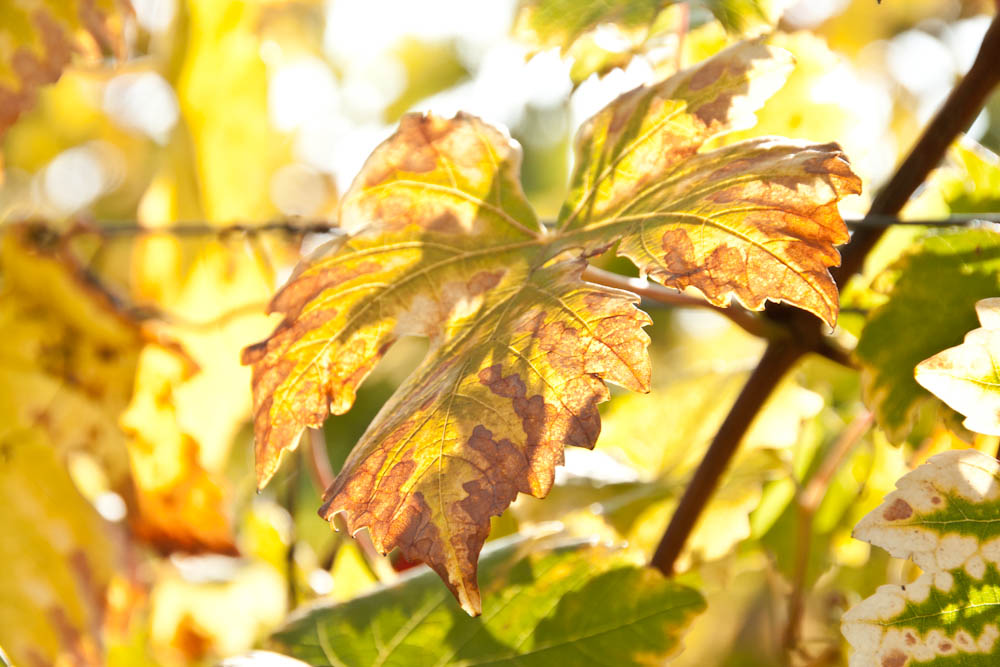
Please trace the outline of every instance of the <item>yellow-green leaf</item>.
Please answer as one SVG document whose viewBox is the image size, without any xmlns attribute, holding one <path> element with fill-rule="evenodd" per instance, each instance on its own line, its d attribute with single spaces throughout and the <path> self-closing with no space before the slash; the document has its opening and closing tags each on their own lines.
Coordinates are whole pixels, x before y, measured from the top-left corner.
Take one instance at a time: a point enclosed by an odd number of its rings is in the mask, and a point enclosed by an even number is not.
<svg viewBox="0 0 1000 667">
<path fill-rule="evenodd" d="M 328 519 L 342 512 L 352 533 L 367 526 L 377 547 L 384 552 L 398 546 L 407 559 L 427 562 L 440 574 L 469 613 L 480 612 L 475 566 L 492 517 L 501 513 L 519 492 L 546 495 L 565 444 L 593 447 L 599 431 L 598 404 L 609 396 L 604 379 L 638 391 L 648 389 L 647 316 L 636 309 L 632 295 L 581 282 L 582 261 L 572 260 L 544 266 L 546 234 L 526 202 L 518 181 L 519 149 L 503 133 L 468 115 L 445 120 L 431 116 L 406 115 L 398 132 L 374 152 L 344 199 L 340 217 L 349 232 L 313 257 L 275 298 L 271 307 L 286 317 L 269 339 L 244 351 L 244 362 L 253 364 L 258 481 L 262 485 L 274 474 L 281 452 L 295 446 L 304 428 L 320 426 L 329 412 L 342 413 L 351 407 L 357 387 L 395 338 L 408 334 L 427 335 L 432 341 L 427 357 L 376 417 L 327 494 L 322 512 Z"/>
<path fill-rule="evenodd" d="M 976 302 L 976 311 L 982 327 L 968 333 L 961 345 L 949 348 L 919 363 L 915 370 L 915 380 L 951 407 L 967 417 L 964 424 L 970 430 L 990 435 L 1000 435 L 1000 298 L 989 298 Z"/>
<path fill-rule="evenodd" d="M 995 458 L 975 450 L 954 450 L 939 454 L 898 480 L 896 489 L 857 525 L 853 536 L 885 549 L 894 557 L 912 559 L 923 572 L 919 578 L 905 585 L 885 585 L 843 615 L 842 632 L 853 648 L 850 665 L 904 666 L 926 664 L 943 666 L 995 665 L 1000 658 L 1000 612 L 1000 540 L 997 515 L 1000 504 L 1000 465 Z"/>
<path fill-rule="evenodd" d="M 836 205 L 843 196 L 860 192 L 860 183 L 836 143 L 819 145 L 772 137 L 752 139 L 709 151 L 705 143 L 729 131 L 751 126 L 755 110 L 780 87 L 792 65 L 790 54 L 755 40 L 734 45 L 708 60 L 655 85 L 637 88 L 612 102 L 583 126 L 576 139 L 577 161 L 570 196 L 560 215 L 558 246 L 596 254 L 621 237 L 618 251 L 659 282 L 676 288 L 697 287 L 715 304 L 726 305 L 731 294 L 750 309 L 760 310 L 767 299 L 785 301 L 813 313 L 832 326 L 838 312 L 837 291 L 828 269 L 840 263 L 835 246 L 850 238 Z"/>
</svg>

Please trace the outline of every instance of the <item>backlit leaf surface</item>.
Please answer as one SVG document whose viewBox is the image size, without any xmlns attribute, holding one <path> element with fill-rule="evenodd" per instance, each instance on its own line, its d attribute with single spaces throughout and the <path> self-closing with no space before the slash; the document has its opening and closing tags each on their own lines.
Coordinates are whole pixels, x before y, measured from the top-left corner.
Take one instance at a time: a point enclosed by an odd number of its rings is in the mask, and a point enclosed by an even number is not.
<svg viewBox="0 0 1000 667">
<path fill-rule="evenodd" d="M 375 150 L 341 203 L 340 220 L 345 231 L 303 264 L 270 305 L 285 318 L 269 339 L 244 350 L 244 363 L 252 364 L 258 482 L 262 487 L 276 471 L 281 453 L 295 447 L 303 431 L 351 408 L 357 388 L 392 343 L 404 334 L 426 336 L 432 343 L 426 358 L 375 418 L 326 495 L 323 516 L 342 514 L 351 533 L 367 526 L 379 551 L 399 547 L 406 559 L 426 562 L 439 572 L 468 611 L 479 612 L 475 559 L 488 533 L 490 516 L 499 515 L 519 493 L 546 496 L 566 445 L 593 447 L 601 427 L 596 405 L 609 396 L 604 380 L 638 391 L 648 390 L 647 316 L 636 309 L 631 295 L 580 281 L 583 259 L 624 237 L 620 252 L 632 256 L 663 282 L 680 287 L 694 284 L 720 304 L 731 292 L 756 309 L 768 298 L 788 300 L 833 322 L 837 295 L 826 268 L 839 260 L 832 243 L 847 240 L 835 201 L 857 183 L 837 148 L 760 139 L 706 153 L 698 150 L 707 139 L 752 121 L 752 112 L 782 81 L 788 57 L 756 41 L 736 47 L 653 88 L 628 93 L 599 114 L 582 130 L 572 194 L 556 231 L 541 226 L 520 189 L 518 148 L 503 133 L 473 117 L 405 116 L 397 133 Z M 677 247 L 642 255 L 650 234 Z"/>
<path fill-rule="evenodd" d="M 427 561 L 439 572 L 468 611 L 479 613 L 475 560 L 488 532 L 490 517 L 501 513 L 520 491 L 544 497 L 565 444 L 593 447 L 599 431 L 597 404 L 609 396 L 602 378 L 639 391 L 648 388 L 649 365 L 642 328 L 648 321 L 628 294 L 580 282 L 578 260 L 541 268 L 542 230 L 522 194 L 517 179 L 519 152 L 503 135 L 476 119 L 461 116 L 451 121 L 413 115 L 405 118 L 398 133 L 375 151 L 343 201 L 342 220 L 348 230 L 371 221 L 359 234 L 335 242 L 276 296 L 271 307 L 287 316 L 270 340 L 246 350 L 245 360 L 254 363 L 259 482 L 272 476 L 280 451 L 294 445 L 305 426 L 320 426 L 328 412 L 343 413 L 352 405 L 356 388 L 388 346 L 403 333 L 430 336 L 433 347 L 419 369 L 400 387 L 357 444 L 334 485 L 327 490 L 323 516 L 343 513 L 352 534 L 366 525 L 381 552 L 399 546 L 407 559 Z"/>
<path fill-rule="evenodd" d="M 136 536 L 164 550 L 205 550 L 231 552 L 235 549 L 217 482 L 209 477 L 199 457 L 198 447 L 180 423 L 174 394 L 182 381 L 198 374 L 189 357 L 168 339 L 158 345 L 148 341 L 154 336 L 108 295 L 94 285 L 65 242 L 36 225 L 11 225 L 4 232 L 0 254 L 4 288 L 0 295 L 0 332 L 5 344 L 0 347 L 0 437 L 29 431 L 49 444 L 64 463 L 79 455 L 98 463 L 106 489 L 120 494 L 129 506 L 128 518 Z"/>
<path fill-rule="evenodd" d="M 996 665 L 1000 657 L 1000 522 L 997 518 L 1000 507 L 1000 466 L 996 459 L 975 450 L 953 450 L 932 457 L 927 463 L 901 478 L 883 503 L 858 524 L 854 536 L 881 547 L 897 558 L 911 558 L 924 572 L 909 585 L 882 585 L 875 594 L 853 607 L 843 616 L 842 631 L 852 646 L 851 665 L 898 667 L 922 664 L 976 666 Z"/>
<path fill-rule="evenodd" d="M 273 640 L 283 652 L 314 665 L 350 665 L 373 664 L 406 666 L 519 664 L 524 665 L 585 664 L 655 665 L 678 652 L 680 637 L 690 620 L 705 607 L 699 592 L 665 579 L 658 571 L 637 566 L 609 548 L 579 545 L 529 552 L 530 543 L 517 543 L 487 552 L 483 558 L 484 592 L 488 612 L 480 618 L 469 618 L 447 602 L 447 595 L 429 572 L 340 605 L 315 607 L 276 635 Z"/>
<path fill-rule="evenodd" d="M 514 30 L 517 36 L 546 48 L 558 46 L 565 50 L 569 48 L 575 40 L 603 24 L 614 24 L 626 30 L 648 30 L 662 9 L 677 2 L 677 0 L 522 0 Z M 704 5 L 727 29 L 738 29 L 750 18 L 764 18 L 764 4 L 759 0 L 704 0 L 695 4 Z"/>
<path fill-rule="evenodd" d="M 1000 435 L 1000 298 L 995 297 L 977 302 L 976 311 L 982 326 L 967 334 L 962 345 L 947 349 L 920 363 L 914 371 L 917 382 L 940 398 L 952 408 L 967 416 L 964 425 L 971 430 L 990 435 Z"/>
<path fill-rule="evenodd" d="M 678 74 L 654 86 L 640 87 L 618 98 L 581 127 L 576 140 L 577 161 L 569 197 L 559 217 L 560 245 L 595 254 L 621 237 L 618 254 L 627 257 L 654 280 L 676 288 L 697 287 L 714 303 L 724 306 L 732 295 L 749 308 L 760 310 L 766 299 L 785 301 L 812 312 L 832 326 L 837 315 L 837 290 L 827 269 L 840 263 L 834 245 L 848 241 L 847 230 L 836 207 L 841 196 L 860 192 L 860 184 L 836 143 L 819 145 L 771 137 L 752 139 L 713 150 L 702 149 L 711 138 L 753 125 L 753 112 L 780 87 L 792 66 L 790 54 L 757 40 L 732 46 L 693 69 Z"/>
</svg>

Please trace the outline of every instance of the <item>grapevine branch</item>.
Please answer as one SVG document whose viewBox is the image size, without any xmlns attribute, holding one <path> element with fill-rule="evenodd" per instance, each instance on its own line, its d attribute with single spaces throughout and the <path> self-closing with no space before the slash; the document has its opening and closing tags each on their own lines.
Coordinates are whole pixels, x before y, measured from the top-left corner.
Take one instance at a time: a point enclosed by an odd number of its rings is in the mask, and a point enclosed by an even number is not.
<svg viewBox="0 0 1000 667">
<path fill-rule="evenodd" d="M 650 563 L 669 576 L 674 572 L 675 564 L 691 532 L 756 414 L 785 374 L 802 355 L 819 349 L 822 343 L 821 323 L 809 314 L 786 306 L 773 304 L 765 310 L 768 318 L 785 326 L 790 335 L 786 340 L 772 340 L 757 367 L 734 404 L 681 499 Z M 896 216 L 917 188 L 940 162 L 951 144 L 971 124 L 993 90 L 1000 82 L 1000 19 L 999 14 L 991 23 L 972 67 L 948 97 L 907 157 L 873 202 L 867 219 L 883 221 Z M 888 226 L 880 224 L 859 224 L 842 256 L 842 264 L 833 274 L 840 289 L 862 266 L 865 258 Z"/>
</svg>

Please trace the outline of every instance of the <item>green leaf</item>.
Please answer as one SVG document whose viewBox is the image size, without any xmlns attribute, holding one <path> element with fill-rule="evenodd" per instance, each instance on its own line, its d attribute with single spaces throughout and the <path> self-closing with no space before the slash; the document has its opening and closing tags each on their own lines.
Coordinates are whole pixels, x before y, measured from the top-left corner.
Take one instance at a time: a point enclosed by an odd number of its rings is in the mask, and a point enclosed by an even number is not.
<svg viewBox="0 0 1000 667">
<path fill-rule="evenodd" d="M 986 148 L 967 139 L 955 144 L 949 153 L 949 159 L 954 164 L 954 168 L 938 170 L 932 178 L 931 185 L 940 191 L 940 195 L 953 213 L 987 213 L 996 212 L 1000 206 L 1000 157 Z"/>
<path fill-rule="evenodd" d="M 666 579 L 654 569 L 636 566 L 609 548 L 576 544 L 543 551 L 529 541 L 488 548 L 481 561 L 487 614 L 472 619 L 453 606 L 431 572 L 423 573 L 394 586 L 340 605 L 315 607 L 274 636 L 273 641 L 281 651 L 314 665 L 383 665 L 388 666 L 517 664 L 521 665 L 600 664 L 630 665 L 657 664 L 678 651 L 681 634 L 695 614 L 705 608 L 699 592 Z"/>
<path fill-rule="evenodd" d="M 860 192 L 860 183 L 836 144 L 817 145 L 772 137 L 751 139 L 713 150 L 702 150 L 706 142 L 725 133 L 753 125 L 755 110 L 781 86 L 792 66 L 790 54 L 755 40 L 734 45 L 692 70 L 686 70 L 654 86 L 640 87 L 618 98 L 583 125 L 576 138 L 577 161 L 569 197 L 560 214 L 556 247 L 580 249 L 587 255 L 601 252 L 621 237 L 618 254 L 627 257 L 655 281 L 675 288 L 696 287 L 717 305 L 727 305 L 731 295 L 750 309 L 761 310 L 766 299 L 785 301 L 813 313 L 832 326 L 837 314 L 837 290 L 827 269 L 840 263 L 835 246 L 850 238 L 836 206 L 842 196 Z"/>
<path fill-rule="evenodd" d="M 977 302 L 976 311 L 982 327 L 967 334 L 962 345 L 945 350 L 922 362 L 915 368 L 915 380 L 930 391 L 952 408 L 966 416 L 964 426 L 970 430 L 990 435 L 1000 435 L 1000 298 L 990 298 Z"/>
<path fill-rule="evenodd" d="M 857 525 L 854 536 L 886 549 L 894 557 L 911 559 L 924 571 L 916 581 L 905 585 L 886 585 L 843 615 L 842 631 L 854 650 L 850 664 L 894 666 L 925 664 L 967 666 L 996 664 L 1000 659 L 1000 502 L 1000 462 L 976 450 L 953 450 L 932 457 L 928 462 L 902 477 L 883 503 Z"/>
<path fill-rule="evenodd" d="M 863 389 L 866 402 L 876 414 L 877 422 L 893 442 L 899 443 L 908 437 L 921 410 L 933 399 L 914 379 L 914 369 L 919 363 L 943 349 L 960 344 L 965 333 L 976 327 L 975 302 L 1000 294 L 1000 233 L 983 229 L 950 232 L 929 236 L 892 267 L 897 277 L 885 304 L 872 312 L 861 334 L 856 353 L 862 364 Z"/>
</svg>

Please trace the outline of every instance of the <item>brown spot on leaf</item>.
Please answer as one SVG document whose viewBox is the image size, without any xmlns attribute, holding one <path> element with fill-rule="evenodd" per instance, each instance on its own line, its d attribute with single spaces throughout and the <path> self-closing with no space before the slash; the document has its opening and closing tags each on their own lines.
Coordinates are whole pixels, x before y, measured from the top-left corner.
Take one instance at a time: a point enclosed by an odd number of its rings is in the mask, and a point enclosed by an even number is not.
<svg viewBox="0 0 1000 667">
<path fill-rule="evenodd" d="M 908 656 L 898 649 L 894 649 L 882 657 L 881 663 L 881 667 L 904 667 L 908 660 Z"/>
<path fill-rule="evenodd" d="M 698 68 L 690 78 L 688 84 L 688 88 L 693 91 L 697 91 L 715 83 L 723 74 L 727 70 L 728 62 L 720 58 L 716 58 L 708 61 Z"/>
<path fill-rule="evenodd" d="M 883 518 L 889 521 L 896 521 L 909 518 L 913 513 L 912 507 L 902 498 L 897 498 L 889 507 L 884 510 L 883 514 Z"/>
</svg>

